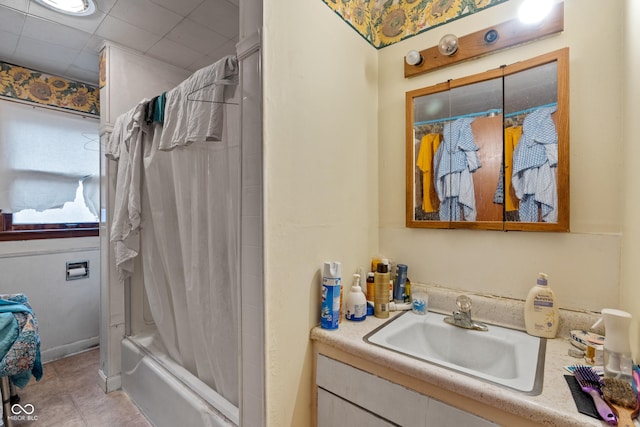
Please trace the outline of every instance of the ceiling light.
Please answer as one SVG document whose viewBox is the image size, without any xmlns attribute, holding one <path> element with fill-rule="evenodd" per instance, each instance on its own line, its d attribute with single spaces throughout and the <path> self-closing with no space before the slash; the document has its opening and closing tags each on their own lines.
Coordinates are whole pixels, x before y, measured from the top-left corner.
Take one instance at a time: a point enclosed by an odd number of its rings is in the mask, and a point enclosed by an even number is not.
<svg viewBox="0 0 640 427">
<path fill-rule="evenodd" d="M 96 9 L 95 4 L 93 0 L 34 0 L 44 6 L 58 12 L 75 16 L 85 16 L 93 14 Z"/>
<path fill-rule="evenodd" d="M 518 12 L 518 17 L 523 24 L 533 24 L 541 22 L 551 11 L 554 0 L 525 0 L 521 5 Z"/>
</svg>

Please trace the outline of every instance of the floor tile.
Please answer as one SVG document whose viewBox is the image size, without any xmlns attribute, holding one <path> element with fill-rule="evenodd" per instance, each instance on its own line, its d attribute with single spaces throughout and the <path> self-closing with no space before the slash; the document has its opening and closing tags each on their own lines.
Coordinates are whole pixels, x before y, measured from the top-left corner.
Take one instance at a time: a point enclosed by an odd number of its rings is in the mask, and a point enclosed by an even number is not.
<svg viewBox="0 0 640 427">
<path fill-rule="evenodd" d="M 109 427 L 117 426 L 136 427 L 153 427 L 123 391 L 118 391 L 105 394 L 100 386 L 98 373 L 99 365 L 99 349 L 95 348 L 85 352 L 44 364 L 42 378 L 38 383 L 33 378 L 24 389 L 16 389 L 20 399 L 20 405 L 33 405 L 33 413 L 24 419 L 14 421 L 14 427 Z"/>
</svg>

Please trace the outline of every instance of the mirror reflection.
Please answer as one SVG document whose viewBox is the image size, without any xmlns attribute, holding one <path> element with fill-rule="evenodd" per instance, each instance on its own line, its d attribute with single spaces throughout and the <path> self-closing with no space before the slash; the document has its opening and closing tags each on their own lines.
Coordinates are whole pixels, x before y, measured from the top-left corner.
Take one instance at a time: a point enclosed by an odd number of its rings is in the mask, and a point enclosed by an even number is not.
<svg viewBox="0 0 640 427">
<path fill-rule="evenodd" d="M 505 123 L 504 147 L 505 153 L 504 195 L 505 221 L 557 223 L 558 217 L 557 176 L 558 152 L 558 136 L 556 128 L 557 106 L 557 63 L 553 62 L 512 74 L 504 77 L 505 93 L 504 111 Z"/>
<path fill-rule="evenodd" d="M 568 79 L 568 50 L 564 49 L 531 60 L 472 76 L 413 91 L 407 93 L 407 227 L 568 231 Z"/>
</svg>

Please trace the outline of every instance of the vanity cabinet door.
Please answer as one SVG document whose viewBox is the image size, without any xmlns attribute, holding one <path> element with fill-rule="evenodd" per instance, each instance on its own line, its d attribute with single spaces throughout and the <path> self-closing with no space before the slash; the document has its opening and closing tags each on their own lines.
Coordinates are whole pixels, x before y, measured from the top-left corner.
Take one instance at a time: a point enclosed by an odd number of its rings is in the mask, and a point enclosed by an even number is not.
<svg viewBox="0 0 640 427">
<path fill-rule="evenodd" d="M 495 427 L 497 424 L 390 381 L 320 354 L 317 357 L 316 383 L 318 392 L 317 411 L 318 427 L 353 426 L 395 426 L 418 427 Z M 358 420 L 352 424 L 351 420 Z"/>
<path fill-rule="evenodd" d="M 318 422 L 317 427 L 354 426 L 381 427 L 391 427 L 395 425 L 382 418 L 363 409 L 343 399 L 328 392 L 321 388 L 318 388 Z"/>
</svg>

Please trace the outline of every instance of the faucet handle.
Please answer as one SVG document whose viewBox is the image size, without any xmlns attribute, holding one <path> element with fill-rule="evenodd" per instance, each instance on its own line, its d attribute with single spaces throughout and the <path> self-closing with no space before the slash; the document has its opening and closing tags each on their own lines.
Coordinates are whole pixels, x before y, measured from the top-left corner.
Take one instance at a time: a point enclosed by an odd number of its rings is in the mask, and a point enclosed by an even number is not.
<svg viewBox="0 0 640 427">
<path fill-rule="evenodd" d="M 456 298 L 456 303 L 460 311 L 465 313 L 470 311 L 472 303 L 470 298 L 465 295 L 461 295 Z"/>
</svg>

